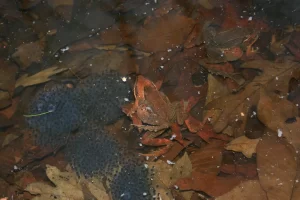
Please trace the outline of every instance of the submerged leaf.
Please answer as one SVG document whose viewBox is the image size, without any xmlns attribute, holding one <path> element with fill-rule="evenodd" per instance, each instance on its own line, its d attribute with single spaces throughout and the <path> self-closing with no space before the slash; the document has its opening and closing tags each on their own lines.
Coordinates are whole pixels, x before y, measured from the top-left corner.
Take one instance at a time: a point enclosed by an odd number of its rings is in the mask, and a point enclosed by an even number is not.
<svg viewBox="0 0 300 200">
<path fill-rule="evenodd" d="M 84 199 L 84 194 L 83 196 L 82 188 L 77 179 L 75 173 L 66 172 L 62 172 L 57 168 L 53 166 L 47 165 L 46 173 L 48 177 L 56 186 L 54 187 L 42 182 L 35 182 L 28 185 L 28 186 L 24 189 L 32 194 L 40 195 L 33 198 L 35 200 L 51 200 L 55 199 L 60 200 L 80 200 Z"/>
<path fill-rule="evenodd" d="M 242 183 L 235 187 L 234 189 L 227 193 L 223 195 L 216 198 L 215 200 L 254 200 L 252 199 L 259 200 L 266 200 L 268 199 L 265 192 L 262 188 L 258 180 L 250 180 Z"/>
<path fill-rule="evenodd" d="M 242 137 L 239 137 L 230 142 L 225 148 L 225 149 L 234 151 L 241 152 L 248 158 L 251 158 L 254 152 L 255 154 L 256 152 L 256 147 L 259 141 L 259 139 L 250 139 L 245 136 L 240 136 Z"/>
<path fill-rule="evenodd" d="M 29 86 L 38 84 L 43 83 L 50 81 L 50 76 L 57 74 L 58 74 L 67 70 L 66 68 L 59 68 L 55 66 L 49 68 L 39 72 L 33 75 L 29 76 L 26 74 L 20 77 L 17 81 L 15 86 L 16 88 L 20 86 L 26 87 Z"/>
<path fill-rule="evenodd" d="M 277 138 L 275 134 L 271 132 L 267 132 L 262 138 L 257 147 L 257 158 L 258 172 L 260 183 L 263 189 L 267 193 L 268 199 L 280 200 L 285 199 L 291 199 L 292 194 L 296 176 L 297 168 L 296 152 L 292 146 L 284 139 Z"/>
<path fill-rule="evenodd" d="M 257 60 L 244 63 L 241 67 L 251 69 L 258 69 L 262 71 L 261 75 L 255 77 L 245 88 L 245 89 L 237 94 L 232 94 L 225 96 L 219 98 L 209 103 L 206 108 L 208 110 L 218 110 L 222 113 L 214 117 L 214 122 L 213 127 L 216 132 L 220 132 L 224 130 L 227 126 L 231 124 L 235 124 L 240 121 L 244 122 L 246 119 L 245 117 L 251 107 L 252 106 L 257 104 L 259 100 L 260 89 L 265 88 L 269 91 L 278 91 L 283 94 L 287 94 L 289 81 L 293 77 L 298 77 L 300 74 L 300 70 L 299 63 L 292 62 L 280 63 L 274 63 L 269 61 L 263 60 Z M 241 128 L 240 132 L 244 131 Z"/>
</svg>

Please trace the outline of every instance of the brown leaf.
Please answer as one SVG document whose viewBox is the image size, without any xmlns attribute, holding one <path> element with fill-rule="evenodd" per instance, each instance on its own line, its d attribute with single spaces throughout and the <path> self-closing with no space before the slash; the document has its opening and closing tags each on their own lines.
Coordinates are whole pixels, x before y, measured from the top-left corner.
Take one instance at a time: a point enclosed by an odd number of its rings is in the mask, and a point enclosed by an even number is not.
<svg viewBox="0 0 300 200">
<path fill-rule="evenodd" d="M 253 61 L 247 62 L 242 65 L 242 68 L 258 69 L 264 72 L 260 75 L 255 77 L 252 82 L 247 85 L 244 90 L 236 94 L 232 94 L 222 97 L 211 102 L 207 105 L 206 109 L 211 110 L 220 110 L 222 113 L 214 117 L 215 124 L 213 124 L 215 132 L 220 132 L 224 130 L 227 126 L 231 124 L 235 124 L 239 121 L 245 122 L 248 111 L 250 107 L 257 104 L 259 100 L 259 92 L 262 87 L 266 88 L 269 91 L 274 91 L 276 90 L 280 92 L 284 95 L 288 92 L 288 88 L 289 80 L 293 77 L 298 77 L 300 74 L 300 68 L 298 63 L 288 61 L 284 63 L 274 63 L 269 61 L 263 60 L 257 60 Z M 243 134 L 243 129 L 241 129 L 239 133 Z"/>
<path fill-rule="evenodd" d="M 33 62 L 40 63 L 42 59 L 44 47 L 42 46 L 40 41 L 35 41 L 37 42 L 34 42 L 23 44 L 18 47 L 16 52 L 12 55 L 12 58 L 20 65 L 22 69 L 25 69 L 30 66 Z"/>
<path fill-rule="evenodd" d="M 300 125 L 300 118 L 295 116 L 298 116 L 298 110 L 296 106 L 291 102 L 285 99 L 280 98 L 279 96 L 273 93 L 268 93 L 264 90 L 261 90 L 260 95 L 260 99 L 258 105 L 258 117 L 261 122 L 270 129 L 274 131 L 276 135 L 280 137 L 282 136 L 286 137 L 290 144 L 292 144 L 298 151 L 300 148 L 300 136 L 298 132 Z M 286 119 L 296 117 L 296 122 L 292 123 L 286 123 Z"/>
<path fill-rule="evenodd" d="M 17 80 L 15 88 L 16 87 L 22 86 L 25 87 L 34 85 L 47 82 L 50 81 L 51 77 L 50 79 L 51 76 L 65 71 L 69 69 L 63 68 L 59 68 L 55 66 L 53 66 L 49 68 L 39 72 L 33 75 L 29 76 L 26 74 L 22 76 Z"/>
<path fill-rule="evenodd" d="M 102 183 L 97 179 L 93 179 L 92 181 L 88 180 L 85 180 L 84 183 L 92 194 L 93 194 L 93 196 L 100 200 L 100 199 L 103 200 L 110 200 L 109 196 L 106 191 Z"/>
<path fill-rule="evenodd" d="M 150 169 L 153 167 L 154 171 L 154 175 L 153 179 L 152 184 L 157 186 L 156 191 L 158 193 L 160 193 L 162 199 L 170 200 L 173 199 L 170 195 L 169 187 L 173 186 L 173 185 L 175 181 L 183 177 L 190 176 L 191 174 L 192 169 L 192 165 L 189 159 L 189 157 L 186 152 L 178 161 L 176 161 L 174 165 L 168 164 L 165 162 L 160 160 L 156 162 L 149 162 L 147 163 Z"/>
<path fill-rule="evenodd" d="M 136 32 L 137 36 L 137 42 L 135 47 L 143 51 L 149 52 L 166 51 L 171 48 L 177 48 L 175 47 L 184 43 L 195 24 L 194 20 L 183 15 L 178 15 L 180 14 L 177 13 L 165 15 L 158 19 L 152 21 Z"/>
<path fill-rule="evenodd" d="M 262 187 L 266 192 L 269 199 L 279 200 L 286 199 L 291 199 L 292 194 L 297 170 L 297 165 L 296 154 L 294 149 L 285 139 L 277 138 L 276 134 L 272 132 L 267 131 L 259 143 L 257 147 L 257 158 L 258 172 L 260 183 Z"/>
<path fill-rule="evenodd" d="M 268 199 L 265 192 L 262 188 L 259 182 L 260 181 L 254 180 L 255 181 L 250 180 L 248 181 L 243 182 L 234 188 L 234 189 L 227 193 L 223 195 L 216 198 L 215 200 L 259 200 L 266 200 Z"/>
<path fill-rule="evenodd" d="M 179 188 L 181 190 L 187 190 L 202 191 L 211 196 L 216 197 L 217 197 L 224 194 L 228 192 L 234 187 L 238 185 L 241 182 L 242 178 L 240 177 L 219 177 L 212 174 L 207 174 L 200 172 L 193 172 L 191 177 L 187 178 L 183 178 L 179 180 L 175 183 Z"/>
<path fill-rule="evenodd" d="M 3 90 L 7 91 L 10 93 L 12 93 L 14 89 L 16 78 L 16 74 L 18 70 L 17 66 L 12 63 L 8 62 L 3 59 L 0 59 L 0 89 Z"/>
<path fill-rule="evenodd" d="M 222 152 L 224 149 L 224 142 L 217 140 L 212 140 L 212 142 L 204 147 L 190 154 L 190 158 L 192 163 L 193 169 L 193 171 L 201 172 L 211 174 L 217 175 L 219 172 L 219 167 L 221 166 L 222 158 Z"/>
<path fill-rule="evenodd" d="M 16 134 L 11 133 L 7 135 L 6 136 L 3 142 L 2 143 L 2 148 L 5 146 L 10 144 L 11 142 L 19 137 L 20 137 L 20 135 L 16 135 Z"/>
<path fill-rule="evenodd" d="M 245 136 L 240 136 L 242 137 L 239 137 L 230 142 L 225 148 L 226 150 L 230 150 L 234 151 L 241 152 L 248 158 L 251 158 L 253 153 L 256 153 L 256 147 L 259 141 L 259 139 L 250 139 Z"/>
<path fill-rule="evenodd" d="M 39 196 L 34 197 L 33 200 L 43 200 L 54 199 L 51 197 L 56 197 L 57 199 L 64 200 L 72 199 L 73 200 L 80 200 L 84 199 L 82 188 L 80 184 L 77 179 L 76 173 L 70 172 L 63 172 L 59 171 L 59 169 L 53 166 L 47 165 L 46 173 L 51 182 L 57 186 L 55 187 L 51 186 L 48 184 L 41 182 L 35 182 L 28 185 L 25 189 L 27 191 L 31 193 L 32 194 L 39 194 Z"/>
<path fill-rule="evenodd" d="M 239 164 L 241 165 L 235 164 L 222 164 L 221 168 L 220 166 L 220 171 L 223 173 L 232 175 L 236 175 L 243 176 L 243 177 L 252 179 L 257 177 L 257 165 L 253 163 L 246 163 L 244 164 Z"/>
</svg>

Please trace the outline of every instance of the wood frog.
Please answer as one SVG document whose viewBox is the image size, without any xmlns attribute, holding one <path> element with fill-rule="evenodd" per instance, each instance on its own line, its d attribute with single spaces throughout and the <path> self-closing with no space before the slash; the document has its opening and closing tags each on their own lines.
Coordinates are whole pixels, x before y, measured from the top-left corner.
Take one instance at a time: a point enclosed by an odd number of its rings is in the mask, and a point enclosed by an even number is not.
<svg viewBox="0 0 300 200">
<path fill-rule="evenodd" d="M 142 144 L 153 146 L 161 146 L 166 145 L 168 146 L 158 153 L 161 154 L 166 151 L 173 143 L 172 139 L 175 139 L 181 144 L 183 144 L 182 136 L 180 130 L 180 125 L 183 125 L 188 118 L 190 109 L 196 104 L 197 100 L 192 98 L 188 101 L 182 101 L 170 102 L 167 96 L 159 90 L 161 82 L 155 84 L 149 80 L 144 77 L 140 75 L 137 79 L 135 83 L 134 90 L 135 102 L 128 106 L 123 107 L 123 112 L 130 116 L 133 121 L 133 125 L 142 130 L 149 131 L 144 134 L 141 140 Z M 171 139 L 163 138 L 156 138 L 164 132 L 170 128 L 173 133 Z"/>
<path fill-rule="evenodd" d="M 258 38 L 258 33 L 247 28 L 243 27 L 237 27 L 225 30 L 217 31 L 221 28 L 214 24 L 210 22 L 206 22 L 203 27 L 203 37 L 207 51 L 208 61 L 210 63 L 218 63 L 237 60 L 243 56 L 244 52 L 246 52 L 246 55 L 249 56 L 255 52 L 252 47 Z"/>
</svg>

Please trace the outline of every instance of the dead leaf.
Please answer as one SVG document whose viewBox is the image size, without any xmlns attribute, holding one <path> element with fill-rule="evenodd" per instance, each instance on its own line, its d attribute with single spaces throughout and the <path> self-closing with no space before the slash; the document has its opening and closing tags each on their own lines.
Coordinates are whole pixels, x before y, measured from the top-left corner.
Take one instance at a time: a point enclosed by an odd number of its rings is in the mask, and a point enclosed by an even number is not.
<svg viewBox="0 0 300 200">
<path fill-rule="evenodd" d="M 254 152 L 255 154 L 256 152 L 256 147 L 260 139 L 250 139 L 245 136 L 240 136 L 229 143 L 225 148 L 226 150 L 230 150 L 238 152 L 242 152 L 247 158 L 251 158 Z"/>
<path fill-rule="evenodd" d="M 256 60 L 254 61 L 246 62 L 240 67 L 251 69 L 258 69 L 264 72 L 262 74 L 255 77 L 252 82 L 247 85 L 244 90 L 236 94 L 232 94 L 225 96 L 219 98 L 209 103 L 206 107 L 207 110 L 220 110 L 221 114 L 213 117 L 214 122 L 213 127 L 216 132 L 220 132 L 224 130 L 228 125 L 233 124 L 237 124 L 237 122 L 245 122 L 247 114 L 249 110 L 252 106 L 257 104 L 259 100 L 259 92 L 262 87 L 266 88 L 269 91 L 280 91 L 284 95 L 288 94 L 288 90 L 289 80 L 293 77 L 298 77 L 300 74 L 300 69 L 299 64 L 294 62 L 276 63 L 264 60 Z M 240 134 L 243 134 L 243 129 L 239 129 Z"/>
<path fill-rule="evenodd" d="M 279 138 L 271 131 L 267 131 L 258 144 L 257 149 L 257 162 L 258 172 L 260 183 L 263 189 L 267 193 L 268 199 L 277 200 L 287 199 L 291 199 L 297 171 L 297 166 L 296 153 L 294 149 L 285 139 Z"/>
<path fill-rule="evenodd" d="M 169 188 L 172 187 L 175 181 L 183 177 L 192 175 L 191 174 L 192 168 L 191 160 L 190 162 L 189 157 L 186 152 L 183 157 L 182 157 L 172 165 L 173 164 L 167 164 L 166 162 L 159 160 L 156 162 L 149 162 L 147 163 L 150 169 L 153 168 L 154 170 L 154 175 L 153 179 L 152 184 L 157 186 L 156 188 L 156 192 L 160 194 L 161 199 L 164 199 L 169 200 L 173 199 L 170 194 Z"/>
<path fill-rule="evenodd" d="M 260 99 L 258 105 L 258 119 L 266 126 L 270 129 L 274 131 L 274 134 L 280 137 L 286 137 L 290 144 L 294 146 L 296 150 L 300 150 L 300 136 L 298 132 L 300 125 L 300 118 L 296 116 L 298 116 L 298 110 L 296 106 L 291 102 L 285 99 L 283 99 L 277 95 L 273 93 L 268 93 L 264 90 L 261 90 L 260 95 Z M 295 118 L 297 122 L 291 123 L 286 123 L 286 120 L 290 118 Z"/>
<path fill-rule="evenodd" d="M 33 42 L 20 45 L 15 53 L 13 53 L 12 58 L 20 65 L 22 69 L 25 69 L 30 66 L 33 62 L 38 63 L 40 63 L 42 59 L 44 48 L 40 41 L 35 41 L 37 42 Z"/>
<path fill-rule="evenodd" d="M 19 135 L 17 135 L 12 133 L 7 135 L 6 136 L 2 144 L 2 148 L 7 145 L 11 143 L 10 142 L 14 140 L 19 137 L 21 136 Z"/>
<path fill-rule="evenodd" d="M 5 91 L 0 91 L 0 109 L 2 109 L 8 107 L 10 104 L 11 106 L 11 94 L 10 96 L 9 92 Z"/>
<path fill-rule="evenodd" d="M 171 14 L 165 15 L 158 19 L 150 22 L 136 32 L 137 36 L 136 40 L 137 40 L 134 46 L 138 49 L 148 52 L 166 51 L 170 48 L 177 48 L 175 47 L 184 43 L 194 26 L 196 22 L 191 18 L 185 17 L 187 16 L 176 14 Z"/>
<path fill-rule="evenodd" d="M 216 198 L 215 200 L 254 200 L 252 199 L 259 200 L 266 200 L 268 199 L 265 192 L 262 188 L 258 180 L 250 180 L 248 181 L 243 182 L 234 188 L 234 189 L 227 193 L 223 195 Z"/>
<path fill-rule="evenodd" d="M 20 86 L 21 86 L 25 87 L 34 85 L 47 82 L 51 80 L 50 76 L 57 74 L 58 74 L 67 70 L 69 69 L 64 68 L 59 68 L 55 66 L 53 66 L 49 68 L 39 72 L 33 75 L 29 76 L 26 74 L 20 77 L 17 81 L 15 87 L 16 88 Z"/>
<path fill-rule="evenodd" d="M 205 146 L 190 154 L 190 158 L 192 163 L 193 169 L 193 171 L 201 172 L 216 175 L 218 174 L 220 169 L 218 168 L 221 166 L 222 158 L 222 152 L 224 149 L 224 143 L 223 141 L 215 140 L 211 140 L 213 141 L 209 144 Z"/>
<path fill-rule="evenodd" d="M 199 4 L 205 8 L 205 9 L 209 9 L 210 10 L 214 8 L 216 6 L 213 4 L 214 0 L 198 0 Z"/>
<path fill-rule="evenodd" d="M 18 70 L 17 66 L 12 63 L 9 62 L 4 60 L 5 59 L 0 59 L 0 89 L 3 90 L 10 92 L 8 93 L 13 93 L 14 88 L 15 84 L 16 74 Z"/>
<path fill-rule="evenodd" d="M 217 197 L 226 193 L 230 191 L 242 181 L 242 177 L 222 177 L 216 176 L 212 174 L 207 174 L 200 172 L 193 172 L 191 177 L 179 179 L 175 184 L 179 187 L 180 190 L 187 190 L 202 191 L 211 196 L 216 197 Z"/>
<path fill-rule="evenodd" d="M 50 185 L 43 182 L 37 182 L 29 184 L 29 185 L 24 189 L 32 194 L 40 195 L 35 197 L 34 196 L 33 200 L 51 200 L 55 199 L 62 200 L 80 200 L 84 199 L 82 188 L 78 181 L 76 177 L 76 174 L 71 172 L 63 172 L 59 171 L 59 169 L 53 166 L 47 165 L 46 173 L 48 177 L 55 186 L 56 187 L 50 186 Z"/>
<path fill-rule="evenodd" d="M 85 180 L 84 182 L 87 187 L 89 190 L 93 195 L 95 197 L 100 200 L 100 199 L 103 200 L 110 200 L 109 196 L 106 191 L 102 183 L 103 182 L 101 182 L 97 179 L 93 178 L 93 180 L 89 181 L 90 180 Z"/>
</svg>

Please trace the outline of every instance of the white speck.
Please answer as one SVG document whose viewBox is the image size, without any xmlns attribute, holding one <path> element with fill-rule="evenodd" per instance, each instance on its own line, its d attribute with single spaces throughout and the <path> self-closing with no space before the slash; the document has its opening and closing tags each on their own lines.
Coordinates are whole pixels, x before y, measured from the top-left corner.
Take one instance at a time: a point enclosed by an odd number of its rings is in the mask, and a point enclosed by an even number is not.
<svg viewBox="0 0 300 200">
<path fill-rule="evenodd" d="M 254 116 L 257 114 L 254 110 L 253 113 Z"/>
<path fill-rule="evenodd" d="M 92 66 L 94 64 L 89 64 L 89 66 Z"/>
<path fill-rule="evenodd" d="M 149 156 L 146 156 L 146 160 L 149 160 Z"/>
<path fill-rule="evenodd" d="M 283 183 L 279 183 L 278 185 L 283 185 Z"/>
<path fill-rule="evenodd" d="M 278 77 L 274 78 L 277 80 L 278 80 Z"/>
<path fill-rule="evenodd" d="M 178 189 L 180 188 L 176 185 L 174 185 L 175 190 L 176 189 Z"/>
<path fill-rule="evenodd" d="M 164 57 L 161 57 L 161 60 L 164 60 Z"/>
<path fill-rule="evenodd" d="M 298 179 L 294 181 L 297 183 L 300 181 Z"/>
<path fill-rule="evenodd" d="M 278 137 L 282 137 L 283 133 L 281 129 L 278 129 L 277 134 L 278 132 Z"/>
<path fill-rule="evenodd" d="M 250 99 L 251 98 L 247 98 L 248 102 Z"/>
<path fill-rule="evenodd" d="M 200 95 L 200 91 L 196 92 Z"/>
<path fill-rule="evenodd" d="M 123 197 L 125 194 L 123 192 L 120 197 Z"/>
<path fill-rule="evenodd" d="M 173 50 L 171 49 L 166 50 L 169 52 L 170 52 Z"/>
<path fill-rule="evenodd" d="M 127 81 L 127 78 L 125 77 L 121 77 L 122 81 L 125 82 Z"/>
<path fill-rule="evenodd" d="M 146 196 L 148 194 L 145 192 L 144 191 L 143 196 Z"/>
<path fill-rule="evenodd" d="M 170 139 L 171 140 L 173 140 L 177 137 L 175 136 L 177 135 L 173 134 Z"/>
<path fill-rule="evenodd" d="M 206 119 L 210 122 L 211 120 L 210 116 L 209 118 Z"/>
<path fill-rule="evenodd" d="M 157 3 L 157 0 L 154 0 L 154 3 Z"/>
<path fill-rule="evenodd" d="M 18 170 L 18 168 L 15 164 L 13 167 L 14 170 Z"/>
<path fill-rule="evenodd" d="M 67 45 L 66 47 L 61 49 L 61 52 L 64 53 L 64 52 L 69 50 L 69 47 Z"/>
<path fill-rule="evenodd" d="M 143 167 L 148 168 L 148 165 L 146 164 L 143 165 L 145 166 Z"/>
<path fill-rule="evenodd" d="M 128 98 L 124 98 L 124 101 L 128 102 L 130 100 Z"/>
<path fill-rule="evenodd" d="M 253 17 L 251 15 L 248 19 L 248 21 L 252 21 Z"/>
<path fill-rule="evenodd" d="M 170 165 L 174 165 L 175 163 L 169 160 L 167 160 L 167 163 Z"/>
<path fill-rule="evenodd" d="M 143 144 L 141 143 L 139 143 L 139 146 L 143 146 Z"/>
<path fill-rule="evenodd" d="M 242 111 L 240 114 L 243 118 L 245 115 Z"/>
<path fill-rule="evenodd" d="M 165 68 L 163 67 L 165 66 L 160 66 L 161 69 Z"/>
</svg>

